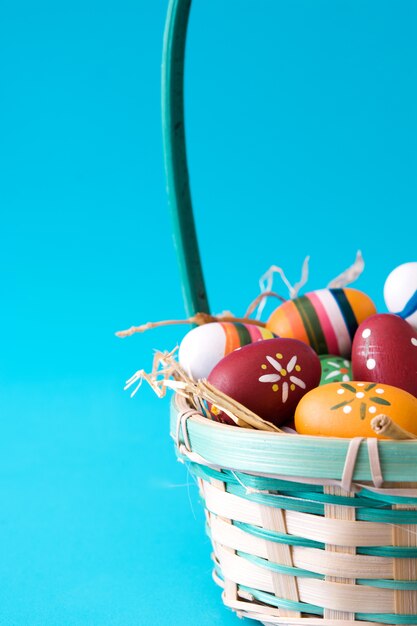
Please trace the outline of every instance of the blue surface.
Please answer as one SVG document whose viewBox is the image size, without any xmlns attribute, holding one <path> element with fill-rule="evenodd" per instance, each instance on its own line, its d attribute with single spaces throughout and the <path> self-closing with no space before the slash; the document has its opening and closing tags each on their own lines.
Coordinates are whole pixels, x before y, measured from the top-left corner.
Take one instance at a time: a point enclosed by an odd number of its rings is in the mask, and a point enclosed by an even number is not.
<svg viewBox="0 0 417 626">
<path fill-rule="evenodd" d="M 122 341 L 114 338 L 113 331 L 150 320 L 182 317 L 183 312 L 166 201 L 161 142 L 159 74 L 166 2 L 67 2 L 4 0 L 1 13 L 0 192 L 2 228 L 0 266 L 2 290 L 0 372 L 0 494 L 0 623 L 9 626 L 156 626 L 180 623 L 223 626 L 241 623 L 221 605 L 219 591 L 211 581 L 210 549 L 195 489 L 182 466 L 176 463 L 168 432 L 168 402 L 158 401 L 146 387 L 133 401 L 122 391 L 123 381 L 137 369 L 150 367 L 152 348 L 172 348 L 181 338 L 184 327 L 159 330 Z M 310 288 L 321 287 L 351 263 L 361 247 L 368 267 L 356 286 L 368 291 L 383 311 L 382 288 L 387 273 L 400 263 L 415 259 L 417 180 L 417 6 L 415 2 L 300 0 L 289 2 L 234 0 L 195 1 L 191 17 L 187 71 L 187 124 L 192 188 L 212 311 L 230 309 L 240 315 L 258 291 L 258 277 L 272 264 L 283 265 L 292 283 L 298 279 L 304 255 L 311 254 Z"/>
</svg>

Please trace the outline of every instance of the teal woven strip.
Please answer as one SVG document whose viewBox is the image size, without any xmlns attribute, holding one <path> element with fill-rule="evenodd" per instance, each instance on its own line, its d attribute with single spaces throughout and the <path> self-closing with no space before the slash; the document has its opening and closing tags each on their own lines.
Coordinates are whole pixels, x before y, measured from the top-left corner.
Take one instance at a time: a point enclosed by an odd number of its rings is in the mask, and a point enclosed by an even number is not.
<svg viewBox="0 0 417 626">
<path fill-rule="evenodd" d="M 376 493 L 366 489 L 362 489 L 359 493 L 367 498 L 379 500 L 388 504 L 405 504 L 417 506 L 417 498 L 413 498 L 400 496 L 394 496 L 383 493 Z"/>
<path fill-rule="evenodd" d="M 228 470 L 222 471 L 218 471 L 214 469 L 194 463 L 186 463 L 192 473 L 206 480 L 213 478 L 220 480 L 229 484 L 243 484 L 249 488 L 267 491 L 283 491 L 290 490 L 294 492 L 305 491 L 306 487 L 305 483 L 295 483 L 288 481 L 262 477 L 238 472 L 233 472 Z M 309 485 L 308 488 L 312 492 L 322 492 L 323 488 L 319 485 Z"/>
<path fill-rule="evenodd" d="M 253 596 L 258 601 L 279 608 L 283 608 L 300 612 L 314 614 L 322 616 L 324 612 L 323 608 L 315 605 L 278 598 L 276 596 L 246 586 L 238 585 L 239 589 Z M 373 621 L 386 624 L 405 625 L 414 626 L 417 622 L 417 615 L 402 615 L 383 613 L 355 613 L 355 619 L 363 621 Z M 220 569 L 216 564 L 215 570 L 218 577 L 222 580 L 225 580 Z"/>
<path fill-rule="evenodd" d="M 292 510 L 315 514 L 324 515 L 324 504 L 280 495 L 257 493 L 247 493 L 245 489 L 239 485 L 229 485 L 228 492 L 238 496 L 258 503 L 281 508 L 288 510 Z M 362 508 L 357 511 L 356 519 L 360 521 L 365 521 L 400 524 L 417 524 L 417 511 L 410 511 L 383 509 Z M 331 497 L 328 502 L 332 502 Z"/>
<path fill-rule="evenodd" d="M 274 480 L 235 472 L 223 471 L 219 471 L 193 463 L 189 463 L 189 468 L 191 472 L 198 477 L 208 481 L 213 478 L 234 486 L 250 489 L 256 489 L 260 491 L 276 491 L 285 498 L 290 498 L 322 503 L 360 507 L 368 506 L 373 503 L 370 499 L 364 498 L 348 498 L 323 494 L 321 486 L 316 485 L 314 491 L 306 493 L 300 489 L 305 490 L 306 485 L 298 484 L 300 491 L 293 489 L 294 484 L 287 481 Z M 276 496 L 271 493 L 271 497 L 276 503 Z M 290 487 L 291 491 L 287 491 Z M 267 496 L 270 494 L 262 494 Z"/>
<path fill-rule="evenodd" d="M 246 523 L 234 521 L 233 525 L 245 532 L 262 539 L 268 540 L 276 543 L 297 546 L 324 549 L 325 544 L 320 542 L 278 532 L 251 525 Z"/>
<path fill-rule="evenodd" d="M 264 592 L 244 586 L 239 585 L 239 588 L 243 591 L 252 595 L 256 600 L 270 605 L 289 610 L 307 613 L 311 613 L 319 615 L 323 615 L 323 609 L 320 607 L 306 603 L 293 601 L 277 597 L 268 593 Z"/>
<path fill-rule="evenodd" d="M 409 547 L 385 546 L 379 547 L 358 547 L 356 550 L 358 554 L 376 556 L 386 557 L 391 558 L 417 558 L 417 548 Z"/>
<path fill-rule="evenodd" d="M 247 493 L 245 489 L 239 485 L 229 485 L 228 492 L 251 501 L 275 507 L 319 515 L 324 515 L 324 504 L 296 499 L 278 495 L 258 493 Z M 379 508 L 375 509 L 362 508 L 358 509 L 356 519 L 359 521 L 365 521 L 398 524 L 417 524 L 417 511 L 382 509 Z"/>
<path fill-rule="evenodd" d="M 318 573 L 303 569 L 274 563 L 260 557 L 239 551 L 237 551 L 237 555 L 256 565 L 268 570 L 283 574 L 299 577 L 325 580 L 325 576 Z M 381 588 L 408 591 L 412 591 L 417 590 L 417 581 L 390 580 L 388 579 L 356 579 L 356 584 L 376 588 Z"/>
<path fill-rule="evenodd" d="M 326 503 L 344 506 L 348 506 L 358 508 L 367 508 L 372 507 L 379 508 L 387 506 L 385 503 L 378 503 L 368 498 L 362 497 L 348 498 L 350 497 L 337 496 L 321 493 L 304 492 L 300 491 L 296 492 L 287 491 L 282 494 L 291 497 L 297 497 L 306 500 L 312 500 L 317 502 Z"/>
<path fill-rule="evenodd" d="M 297 492 L 306 490 L 306 483 L 301 483 L 288 481 L 255 476 L 248 474 L 236 472 L 232 472 L 246 485 L 256 487 L 261 486 L 261 488 L 271 491 L 288 491 Z M 322 492 L 324 488 L 320 485 L 308 485 L 308 490 L 311 492 Z"/>
<path fill-rule="evenodd" d="M 388 579 L 356 579 L 357 584 L 367 586 L 378 588 L 383 588 L 390 589 L 407 591 L 411 590 L 412 591 L 417 590 L 417 581 L 390 580 Z"/>
<path fill-rule="evenodd" d="M 285 497 L 302 499 L 315 502 L 328 503 L 337 505 L 356 506 L 354 508 L 375 506 L 375 501 L 368 497 L 361 497 L 349 498 L 341 496 L 334 496 L 323 493 L 323 488 L 318 485 L 314 485 L 308 486 L 309 491 L 305 493 L 306 485 L 302 483 L 290 483 L 292 482 L 265 478 L 237 472 L 223 471 L 219 471 L 193 463 L 189 463 L 189 468 L 192 473 L 203 479 L 208 480 L 214 478 L 223 482 L 229 485 L 243 485 L 247 488 L 252 489 L 257 489 L 261 491 L 267 491 L 278 492 Z M 376 506 L 387 506 L 384 502 Z"/>
<path fill-rule="evenodd" d="M 210 480 L 210 478 L 215 478 L 226 483 L 228 487 L 228 492 L 232 494 L 255 502 L 285 509 L 324 515 L 324 507 L 321 503 L 307 502 L 301 499 L 289 498 L 285 496 L 275 495 L 267 493 L 248 493 L 246 490 L 233 475 L 226 472 L 216 472 L 208 468 L 193 464 L 191 471 L 197 476 L 206 480 Z M 248 488 L 254 489 L 248 485 Z"/>
<path fill-rule="evenodd" d="M 357 513 L 356 519 L 360 521 L 366 521 L 396 524 L 417 524 L 417 511 L 416 511 L 381 509 L 360 509 Z"/>
<path fill-rule="evenodd" d="M 326 548 L 324 543 L 270 530 L 265 529 L 245 523 L 235 521 L 234 525 L 241 530 L 259 538 L 282 544 L 321 549 Z M 358 554 L 391 558 L 417 558 L 417 548 L 410 547 L 384 546 L 379 547 L 358 547 L 356 550 Z"/>
<path fill-rule="evenodd" d="M 369 504 L 369 500 L 357 498 L 350 499 L 337 496 L 329 496 L 325 494 L 313 494 L 298 492 L 291 495 L 247 492 L 246 488 L 254 489 L 248 485 L 244 487 L 240 484 L 239 480 L 231 474 L 226 472 L 217 472 L 208 468 L 193 464 L 192 473 L 206 480 L 213 478 L 224 481 L 228 486 L 228 492 L 235 495 L 257 503 L 284 509 L 319 515 L 324 515 L 324 503 L 350 505 L 358 503 L 358 509 L 356 517 L 357 521 L 364 521 L 397 524 L 417 524 L 417 511 L 392 510 L 388 508 L 384 509 L 379 504 L 373 508 L 364 507 L 365 504 Z M 258 488 L 262 488 L 262 484 L 258 483 Z"/>
<path fill-rule="evenodd" d="M 392 510 L 387 503 L 374 503 L 368 498 L 347 498 L 315 492 L 288 492 L 277 495 L 266 493 L 247 493 L 246 488 L 267 491 L 273 487 L 276 491 L 283 482 L 288 489 L 289 481 L 276 481 L 227 471 L 221 472 L 192 463 L 189 468 L 192 473 L 206 480 L 213 478 L 223 481 L 228 485 L 228 492 L 255 502 L 285 509 L 320 515 L 324 515 L 324 503 L 352 506 L 358 507 L 356 519 L 362 521 L 401 524 L 417 524 L 417 511 Z M 405 498 L 400 498 L 398 502 L 404 502 Z M 370 503 L 374 505 L 373 508 L 369 507 Z"/>
<path fill-rule="evenodd" d="M 324 504 L 317 502 L 296 497 L 295 494 L 291 497 L 286 495 L 278 495 L 266 493 L 249 493 L 237 481 L 228 483 L 228 492 L 232 494 L 251 501 L 268 506 L 318 515 L 324 516 Z M 378 506 L 374 508 L 363 507 L 358 509 L 356 516 L 357 521 L 361 521 L 396 524 L 417 524 L 417 511 L 383 509 Z M 202 478 L 208 479 L 214 476 L 209 476 L 206 471 L 201 469 L 201 465 L 193 468 L 193 473 Z M 334 497 L 324 498 L 327 503 L 338 503 L 339 497 Z M 217 477 L 227 483 L 226 476 L 221 473 L 217 473 Z M 317 494 L 311 498 L 317 498 Z M 355 502 L 357 498 L 351 500 Z M 307 494 L 298 494 L 298 496 L 303 495 Z M 364 504 L 363 500 L 359 503 Z"/>
<path fill-rule="evenodd" d="M 363 488 L 355 498 L 347 498 L 340 496 L 333 496 L 323 493 L 323 488 L 319 485 L 308 485 L 308 491 L 305 491 L 307 484 L 299 483 L 256 476 L 239 472 L 219 471 L 193 463 L 188 463 L 191 472 L 206 480 L 213 478 L 220 480 L 228 484 L 240 485 L 244 484 L 248 488 L 264 491 L 277 491 L 286 496 L 325 503 L 353 506 L 357 508 L 374 508 L 378 509 L 391 504 L 402 504 L 417 505 L 417 498 L 408 498 L 380 493 L 376 493 Z"/>
<path fill-rule="evenodd" d="M 237 555 L 256 565 L 272 571 L 287 575 L 300 577 L 320 579 L 320 580 L 324 580 L 324 576 L 320 574 L 303 569 L 274 563 L 267 560 L 241 551 L 237 551 Z"/>
<path fill-rule="evenodd" d="M 415 626 L 417 623 L 417 615 L 404 615 L 376 613 L 356 613 L 355 616 L 357 620 L 370 621 L 374 621 L 386 624 L 404 625 L 408 625 Z"/>
<path fill-rule="evenodd" d="M 226 482 L 226 477 L 231 473 L 226 471 L 218 471 L 213 469 L 206 466 L 200 465 L 196 463 L 188 462 L 186 460 L 186 464 L 192 474 L 209 482 L 213 478 L 217 480 L 224 481 Z"/>
<path fill-rule="evenodd" d="M 251 501 L 273 507 L 302 512 L 321 515 L 324 515 L 324 505 L 320 503 L 310 502 L 293 498 L 288 498 L 284 496 L 278 495 L 258 493 L 248 493 L 244 488 L 239 485 L 229 485 L 227 491 L 232 494 Z"/>
<path fill-rule="evenodd" d="M 323 608 L 313 605 L 281 599 L 265 592 L 243 586 L 238 587 L 253 596 L 257 600 L 276 607 L 308 613 L 316 614 L 322 616 L 324 612 Z M 356 613 L 355 617 L 357 620 L 378 622 L 386 624 L 407 625 L 415 626 L 417 622 L 417 615 L 402 615 L 382 613 Z"/>
</svg>

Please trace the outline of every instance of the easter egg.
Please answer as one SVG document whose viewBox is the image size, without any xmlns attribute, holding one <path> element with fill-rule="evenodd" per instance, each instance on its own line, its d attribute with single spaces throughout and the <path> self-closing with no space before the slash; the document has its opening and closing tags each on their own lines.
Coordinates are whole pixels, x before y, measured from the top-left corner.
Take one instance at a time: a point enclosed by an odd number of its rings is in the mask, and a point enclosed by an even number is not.
<svg viewBox="0 0 417 626">
<path fill-rule="evenodd" d="M 352 373 L 350 361 L 339 356 L 327 355 L 320 355 L 320 361 L 322 370 L 320 384 L 321 385 L 327 384 L 333 382 L 346 382 L 352 379 Z"/>
<path fill-rule="evenodd" d="M 417 262 L 409 262 L 396 267 L 389 275 L 386 280 L 384 287 L 384 299 L 389 311 L 398 315 L 406 320 L 417 330 Z"/>
<path fill-rule="evenodd" d="M 180 364 L 189 376 L 195 380 L 206 378 L 217 363 L 226 355 L 238 348 L 261 340 L 273 338 L 275 335 L 269 330 L 256 325 L 230 322 L 212 322 L 194 328 L 185 335 L 179 347 L 178 359 Z"/>
<path fill-rule="evenodd" d="M 292 415 L 299 400 L 305 393 L 319 384 L 321 371 L 320 361 L 314 351 L 304 343 L 294 339 L 275 338 L 247 345 L 229 354 L 218 363 L 208 377 L 208 381 L 218 389 L 245 406 L 260 417 L 277 425 L 283 422 Z M 210 411 L 216 420 L 232 423 L 230 419 L 213 405 Z"/>
<path fill-rule="evenodd" d="M 377 437 L 370 424 L 372 419 L 378 415 L 383 414 L 393 419 L 396 423 L 409 432 L 417 434 L 417 399 L 405 391 L 389 385 L 373 383 L 352 381 L 348 383 L 333 383 L 316 388 L 309 392 L 300 400 L 295 413 L 295 425 L 298 433 L 308 435 L 318 435 L 338 437 Z"/>
<path fill-rule="evenodd" d="M 358 325 L 364 320 L 377 312 L 375 306 L 369 297 L 360 291 L 350 288 L 321 289 L 293 299 L 279 306 L 271 315 L 267 323 L 267 327 L 278 336 L 298 339 L 310 345 L 319 354 L 325 354 L 340 355 L 346 357 L 350 356 L 352 340 Z"/>
<path fill-rule="evenodd" d="M 417 397 L 417 331 L 407 322 L 394 314 L 377 314 L 369 318 L 359 326 L 353 342 L 352 353 L 352 367 L 354 379 L 372 382 L 379 382 L 398 387 Z"/>
</svg>

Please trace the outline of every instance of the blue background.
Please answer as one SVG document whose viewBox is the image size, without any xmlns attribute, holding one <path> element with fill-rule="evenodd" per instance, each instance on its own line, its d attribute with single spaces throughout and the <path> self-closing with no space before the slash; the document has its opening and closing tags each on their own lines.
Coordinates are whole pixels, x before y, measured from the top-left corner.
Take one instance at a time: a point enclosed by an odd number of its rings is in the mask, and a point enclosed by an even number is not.
<svg viewBox="0 0 417 626">
<path fill-rule="evenodd" d="M 166 198 L 160 122 L 160 64 L 166 1 L 50 1 L 2 0 L 0 27 L 1 64 L 0 125 L 1 276 L 0 425 L 0 624 L 16 626 L 123 626 L 175 624 L 225 625 L 241 623 L 221 603 L 219 591 L 211 580 L 210 548 L 195 488 L 182 465 L 177 464 L 168 434 L 168 405 L 144 387 L 133 401 L 123 390 L 123 382 L 137 369 L 150 367 L 153 348 L 169 349 L 181 340 L 185 327 L 157 330 L 125 340 L 116 339 L 114 330 L 149 321 L 184 316 Z M 193 197 L 212 312 L 230 309 L 240 316 L 258 292 L 258 278 L 272 263 L 283 266 L 292 282 L 297 281 L 305 254 L 311 254 L 309 289 L 323 287 L 353 261 L 357 248 L 362 250 L 368 267 L 356 285 L 369 293 L 383 312 L 382 287 L 388 272 L 400 263 L 416 259 L 417 143 L 417 5 L 414 1 L 254 0 L 196 1 L 191 14 L 186 81 L 187 134 Z"/>
</svg>

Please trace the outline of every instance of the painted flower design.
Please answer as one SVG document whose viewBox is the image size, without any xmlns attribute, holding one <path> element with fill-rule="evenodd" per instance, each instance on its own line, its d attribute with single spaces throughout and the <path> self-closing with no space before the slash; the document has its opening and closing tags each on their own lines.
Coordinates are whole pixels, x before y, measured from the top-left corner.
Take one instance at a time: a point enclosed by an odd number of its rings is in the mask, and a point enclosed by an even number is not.
<svg viewBox="0 0 417 626">
<path fill-rule="evenodd" d="M 284 367 L 281 362 L 284 357 L 281 353 L 277 353 L 274 357 L 267 355 L 266 358 L 269 364 L 274 369 L 273 373 L 267 373 L 260 376 L 258 380 L 262 383 L 272 383 L 272 390 L 277 393 L 281 388 L 282 402 L 285 404 L 288 398 L 290 391 L 294 391 L 298 387 L 302 389 L 306 389 L 306 383 L 297 375 L 292 372 L 301 373 L 301 368 L 299 364 L 297 364 L 297 356 L 293 355 Z M 268 365 L 264 363 L 260 366 L 264 370 L 268 370 Z"/>
<path fill-rule="evenodd" d="M 352 403 L 356 400 L 360 400 L 359 414 L 361 419 L 365 419 L 367 412 L 372 415 L 376 413 L 378 409 L 375 405 L 384 406 L 392 406 L 389 401 L 382 397 L 384 393 L 384 389 L 377 386 L 377 383 L 372 383 L 368 384 L 364 383 L 356 383 L 357 388 L 350 384 L 346 383 L 341 383 L 340 387 L 337 391 L 337 394 L 342 397 L 346 395 L 346 399 L 330 408 L 333 410 L 342 409 L 345 414 L 347 415 L 353 411 Z M 366 404 L 369 400 L 370 405 Z"/>
<path fill-rule="evenodd" d="M 342 381 L 345 382 L 351 380 L 349 373 L 350 371 L 350 364 L 348 360 L 344 359 L 341 364 L 333 361 L 328 360 L 327 364 L 334 368 L 334 369 L 327 374 L 324 378 L 324 381 L 332 381 L 330 380 L 340 375 Z"/>
</svg>

